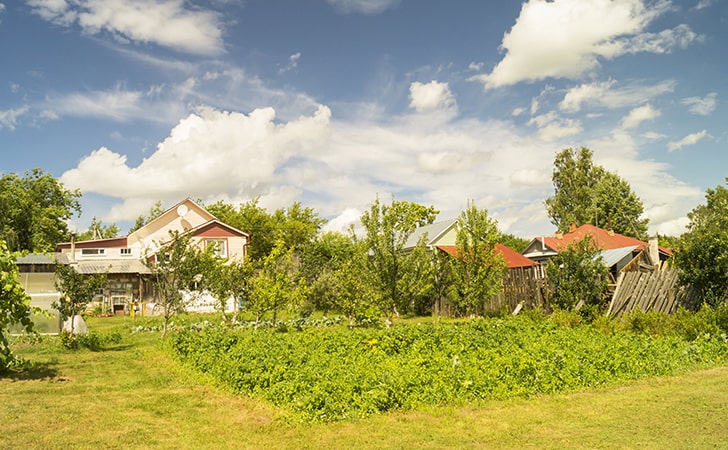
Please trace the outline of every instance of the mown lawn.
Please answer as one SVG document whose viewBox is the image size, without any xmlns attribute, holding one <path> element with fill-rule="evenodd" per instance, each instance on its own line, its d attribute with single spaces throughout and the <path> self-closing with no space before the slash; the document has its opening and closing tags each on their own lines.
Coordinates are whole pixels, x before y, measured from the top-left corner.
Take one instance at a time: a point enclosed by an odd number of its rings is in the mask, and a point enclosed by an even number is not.
<svg viewBox="0 0 728 450">
<path fill-rule="evenodd" d="M 54 337 L 37 344 L 16 344 L 16 352 L 30 361 L 29 369 L 0 378 L 0 448 L 271 448 L 375 448 L 379 449 L 500 448 L 725 448 L 728 438 L 725 418 L 728 411 L 728 365 L 676 376 L 638 381 L 620 387 L 505 401 L 489 401 L 465 407 L 430 407 L 412 412 L 381 415 L 357 421 L 310 425 L 286 423 L 276 408 L 259 400 L 236 396 L 214 387 L 211 381 L 180 366 L 159 347 L 157 333 L 128 334 L 133 322 L 128 318 L 88 319 L 90 329 L 103 334 L 116 330 L 123 334 L 122 342 L 98 352 L 60 350 Z"/>
</svg>

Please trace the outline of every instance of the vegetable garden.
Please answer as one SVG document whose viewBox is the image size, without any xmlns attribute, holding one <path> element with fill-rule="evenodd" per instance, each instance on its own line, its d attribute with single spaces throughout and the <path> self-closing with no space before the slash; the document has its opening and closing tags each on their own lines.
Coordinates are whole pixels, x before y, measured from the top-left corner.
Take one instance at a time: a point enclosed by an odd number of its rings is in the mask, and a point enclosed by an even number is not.
<svg viewBox="0 0 728 450">
<path fill-rule="evenodd" d="M 398 410 L 410 410 L 427 405 L 464 404 L 487 399 L 503 399 L 571 391 L 615 384 L 649 376 L 668 375 L 694 368 L 724 364 L 728 359 L 728 314 L 723 310 L 679 314 L 667 325 L 661 315 L 634 313 L 619 322 L 599 320 L 592 324 L 579 324 L 578 316 L 563 313 L 545 317 L 536 312 L 520 317 L 477 319 L 460 322 L 399 324 L 389 328 L 301 327 L 296 331 L 281 332 L 285 327 L 265 329 L 235 329 L 228 326 L 198 326 L 172 334 L 169 351 L 180 361 L 211 376 L 221 385 L 237 393 L 256 396 L 284 408 L 293 420 L 323 422 L 362 418 L 377 413 Z"/>
</svg>

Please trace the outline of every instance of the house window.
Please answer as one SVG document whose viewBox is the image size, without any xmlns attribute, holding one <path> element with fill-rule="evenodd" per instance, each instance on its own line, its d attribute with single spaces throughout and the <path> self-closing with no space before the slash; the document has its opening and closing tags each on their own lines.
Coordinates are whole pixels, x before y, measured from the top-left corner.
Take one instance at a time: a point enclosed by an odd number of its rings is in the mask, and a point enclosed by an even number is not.
<svg viewBox="0 0 728 450">
<path fill-rule="evenodd" d="M 81 250 L 81 254 L 84 255 L 88 256 L 101 255 L 105 255 L 105 249 L 103 248 L 86 248 Z"/>
<path fill-rule="evenodd" d="M 205 242 L 207 248 L 212 247 L 212 251 L 215 256 L 223 258 L 227 258 L 227 249 L 226 240 L 222 239 L 207 239 Z"/>
<path fill-rule="evenodd" d="M 130 248 L 121 248 L 120 250 L 120 254 L 123 256 L 128 256 L 132 255 L 132 249 Z"/>
</svg>

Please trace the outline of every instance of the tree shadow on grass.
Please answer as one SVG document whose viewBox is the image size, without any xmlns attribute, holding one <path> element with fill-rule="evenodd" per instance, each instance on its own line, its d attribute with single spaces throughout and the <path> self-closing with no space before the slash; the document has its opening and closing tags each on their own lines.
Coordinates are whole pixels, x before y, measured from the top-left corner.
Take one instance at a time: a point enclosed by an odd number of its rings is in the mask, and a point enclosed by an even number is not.
<svg viewBox="0 0 728 450">
<path fill-rule="evenodd" d="M 0 380 L 23 381 L 31 381 L 54 380 L 58 377 L 57 361 L 45 362 L 32 362 L 25 360 L 20 367 L 11 370 L 5 373 L 0 374 Z"/>
</svg>

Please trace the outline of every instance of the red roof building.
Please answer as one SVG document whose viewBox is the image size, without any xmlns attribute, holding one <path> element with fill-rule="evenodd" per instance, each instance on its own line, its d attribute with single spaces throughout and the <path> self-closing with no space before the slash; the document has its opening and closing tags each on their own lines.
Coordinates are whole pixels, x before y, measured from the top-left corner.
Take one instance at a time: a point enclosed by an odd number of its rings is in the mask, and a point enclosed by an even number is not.
<svg viewBox="0 0 728 450">
<path fill-rule="evenodd" d="M 502 244 L 496 244 L 496 252 L 502 255 L 507 264 L 508 269 L 527 267 L 531 267 L 538 264 L 512 249 Z M 453 245 L 441 245 L 436 248 L 453 256 L 457 256 L 457 251 L 458 247 Z"/>
</svg>

